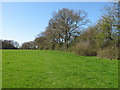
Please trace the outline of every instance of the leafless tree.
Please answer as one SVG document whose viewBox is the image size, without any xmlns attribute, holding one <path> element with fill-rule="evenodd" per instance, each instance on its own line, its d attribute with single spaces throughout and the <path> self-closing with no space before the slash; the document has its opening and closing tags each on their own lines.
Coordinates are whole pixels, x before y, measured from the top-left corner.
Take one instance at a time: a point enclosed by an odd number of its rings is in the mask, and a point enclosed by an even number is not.
<svg viewBox="0 0 120 90">
<path fill-rule="evenodd" d="M 68 49 L 69 45 L 72 41 L 74 41 L 75 36 L 78 36 L 80 31 L 80 26 L 81 28 L 84 24 L 85 26 L 87 22 L 88 23 L 89 20 L 87 18 L 87 13 L 85 11 L 81 10 L 76 11 L 74 10 L 70 10 L 66 8 L 62 8 L 64 9 L 57 11 L 59 12 L 55 12 L 52 19 L 50 19 L 49 24 L 46 30 L 47 36 L 51 36 L 49 38 L 51 37 L 52 42 L 56 42 L 60 43 L 61 42 L 65 44 L 66 48 L 66 50 Z"/>
</svg>

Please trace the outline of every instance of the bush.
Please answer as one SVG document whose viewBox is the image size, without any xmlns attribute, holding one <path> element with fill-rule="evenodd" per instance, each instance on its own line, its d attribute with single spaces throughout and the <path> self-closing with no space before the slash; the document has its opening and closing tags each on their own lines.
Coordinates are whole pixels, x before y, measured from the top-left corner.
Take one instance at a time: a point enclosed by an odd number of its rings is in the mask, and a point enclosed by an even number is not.
<svg viewBox="0 0 120 90">
<path fill-rule="evenodd" d="M 73 51 L 75 54 L 87 56 L 96 56 L 96 54 L 97 54 L 94 46 L 93 46 L 88 42 L 81 42 L 77 43 L 73 48 Z"/>
<path fill-rule="evenodd" d="M 115 59 L 119 59 L 118 54 L 118 48 L 114 46 L 109 46 L 109 47 L 102 49 L 97 52 L 97 56 L 102 58 Z"/>
</svg>

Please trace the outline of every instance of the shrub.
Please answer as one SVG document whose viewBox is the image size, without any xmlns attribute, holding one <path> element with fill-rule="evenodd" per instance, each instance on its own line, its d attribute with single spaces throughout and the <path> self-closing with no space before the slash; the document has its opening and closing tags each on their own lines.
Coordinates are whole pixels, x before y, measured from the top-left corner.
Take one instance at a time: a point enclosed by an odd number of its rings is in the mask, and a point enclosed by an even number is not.
<svg viewBox="0 0 120 90">
<path fill-rule="evenodd" d="M 118 48 L 114 46 L 109 46 L 109 47 L 102 49 L 97 52 L 97 56 L 102 58 L 115 59 L 119 59 L 118 54 Z"/>
<path fill-rule="evenodd" d="M 88 42 L 80 42 L 78 43 L 73 47 L 73 51 L 75 54 L 87 56 L 95 56 L 96 55 L 96 51 L 94 46 L 93 46 Z"/>
<path fill-rule="evenodd" d="M 60 46 L 61 45 L 56 45 L 55 48 L 55 50 L 64 51 L 66 51 L 66 47 L 64 45 Z"/>
</svg>

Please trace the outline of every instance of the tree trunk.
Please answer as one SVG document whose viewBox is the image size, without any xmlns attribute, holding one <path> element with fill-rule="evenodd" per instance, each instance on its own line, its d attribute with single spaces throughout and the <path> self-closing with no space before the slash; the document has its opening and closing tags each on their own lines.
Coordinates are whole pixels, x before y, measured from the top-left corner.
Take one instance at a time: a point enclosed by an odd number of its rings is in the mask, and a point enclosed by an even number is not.
<svg viewBox="0 0 120 90">
<path fill-rule="evenodd" d="M 52 50 L 56 49 L 55 48 L 55 45 L 53 41 L 52 43 Z"/>
</svg>

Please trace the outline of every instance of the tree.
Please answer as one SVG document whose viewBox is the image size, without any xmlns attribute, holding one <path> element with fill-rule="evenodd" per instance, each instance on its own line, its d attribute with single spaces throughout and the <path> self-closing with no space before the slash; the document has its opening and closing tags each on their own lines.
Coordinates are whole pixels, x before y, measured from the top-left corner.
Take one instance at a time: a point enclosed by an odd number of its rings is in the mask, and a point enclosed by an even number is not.
<svg viewBox="0 0 120 90">
<path fill-rule="evenodd" d="M 87 13 L 85 11 L 81 10 L 76 11 L 67 9 L 68 8 L 62 8 L 64 9 L 57 11 L 59 12 L 55 12 L 53 17 L 49 22 L 49 24 L 46 30 L 46 33 L 48 33 L 47 36 L 50 37 L 51 37 L 51 41 L 54 42 L 59 42 L 57 43 L 63 42 L 65 44 L 66 48 L 67 50 L 69 46 L 69 44 L 73 41 L 74 41 L 75 36 L 78 36 L 80 31 L 80 27 L 81 29 L 84 24 L 85 26 L 88 21 L 87 17 Z M 50 33 L 52 34 L 49 34 Z"/>
<path fill-rule="evenodd" d="M 74 53 L 81 55 L 89 56 L 93 56 L 97 55 L 96 42 L 95 43 L 96 39 L 96 35 L 97 33 L 96 26 L 91 26 L 89 27 L 84 31 L 80 34 L 81 35 L 77 37 L 72 47 Z"/>
<path fill-rule="evenodd" d="M 117 5 L 119 4 L 115 3 L 114 2 L 113 6 L 108 6 L 104 7 L 103 11 L 104 11 L 102 16 L 100 20 L 98 21 L 97 26 L 98 28 L 97 29 L 99 33 L 98 32 L 97 39 L 98 39 L 97 42 L 98 47 L 99 47 L 103 48 L 108 46 L 110 45 L 114 45 L 118 46 L 118 36 L 120 36 L 119 32 L 120 28 L 119 29 L 120 25 L 119 22 L 120 24 L 120 22 L 118 18 L 120 18 L 119 12 L 120 13 L 118 9 L 119 9 Z"/>
<path fill-rule="evenodd" d="M 106 20 L 107 19 L 108 23 L 111 23 L 111 27 L 112 31 L 111 31 L 113 35 L 114 32 L 114 37 L 117 37 L 118 38 L 117 41 L 119 41 L 119 38 L 118 37 L 120 36 L 120 2 L 114 2 L 112 6 L 107 6 L 104 8 L 104 12 L 103 16 Z M 118 43 L 114 43 L 118 46 L 120 44 Z M 106 19 L 106 16 L 110 18 L 108 19 L 107 17 Z"/>
<path fill-rule="evenodd" d="M 2 49 L 2 40 L 0 40 L 0 49 Z"/>
<path fill-rule="evenodd" d="M 15 42 L 17 41 L 9 40 L 0 40 L 1 46 L 3 47 L 0 47 L 2 49 L 15 49 L 19 48 L 19 43 Z"/>
<path fill-rule="evenodd" d="M 33 41 L 29 41 L 31 42 L 26 42 L 22 44 L 22 49 L 36 49 L 36 46 Z"/>
<path fill-rule="evenodd" d="M 38 49 L 42 49 L 40 50 L 45 49 L 46 43 L 46 38 L 44 34 L 44 32 L 40 33 L 35 39 L 34 42 L 37 48 Z"/>
<path fill-rule="evenodd" d="M 118 53 L 118 49 L 120 40 L 119 39 L 120 33 L 119 29 L 120 31 L 120 19 L 119 21 L 120 17 L 120 11 L 119 13 L 120 8 L 118 6 L 118 2 L 114 2 L 112 6 L 108 6 L 104 7 L 103 11 L 104 11 L 102 16 L 100 20 L 98 22 L 96 26 L 97 26 L 97 30 L 98 32 L 96 36 L 96 45 L 98 49 L 97 53 L 99 57 L 101 57 L 113 59 L 113 58 L 115 59 L 119 59 Z"/>
</svg>

